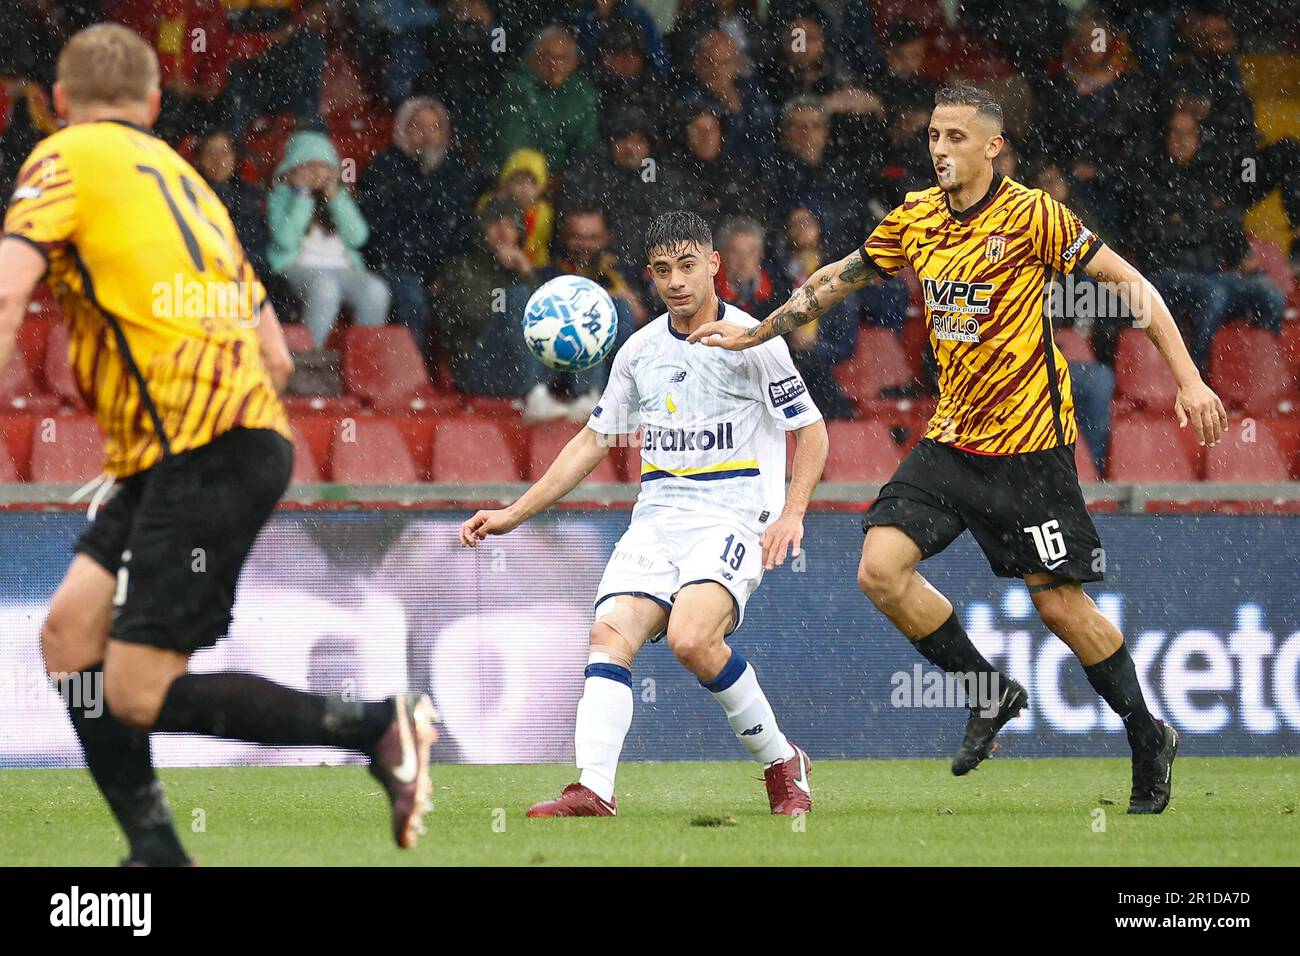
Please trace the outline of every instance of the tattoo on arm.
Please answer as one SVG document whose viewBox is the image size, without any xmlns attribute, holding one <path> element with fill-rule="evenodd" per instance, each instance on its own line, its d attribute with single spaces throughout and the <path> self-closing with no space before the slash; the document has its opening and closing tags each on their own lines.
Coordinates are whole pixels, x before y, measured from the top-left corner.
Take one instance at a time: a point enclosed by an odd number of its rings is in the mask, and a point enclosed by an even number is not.
<svg viewBox="0 0 1300 956">
<path fill-rule="evenodd" d="M 857 284 L 866 282 L 871 277 L 871 272 L 860 250 L 853 256 L 841 271 L 839 278 L 850 284 Z"/>
</svg>

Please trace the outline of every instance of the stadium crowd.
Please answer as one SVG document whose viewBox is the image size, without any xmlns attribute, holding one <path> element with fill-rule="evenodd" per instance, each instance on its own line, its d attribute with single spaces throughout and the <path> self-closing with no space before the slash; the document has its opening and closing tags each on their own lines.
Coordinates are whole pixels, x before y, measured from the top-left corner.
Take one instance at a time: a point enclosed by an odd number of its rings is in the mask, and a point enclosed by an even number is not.
<svg viewBox="0 0 1300 956">
<path fill-rule="evenodd" d="M 317 351 L 326 349 L 342 314 L 354 325 L 408 326 L 432 371 L 468 395 L 521 399 L 528 420 L 585 419 L 601 386 L 602 370 L 566 377 L 543 368 L 523 350 L 516 324 L 530 292 L 552 275 L 574 271 L 599 281 L 615 299 L 624 336 L 660 311 L 642 264 L 641 235 L 650 216 L 669 208 L 693 208 L 712 221 L 722 259 L 720 297 L 762 318 L 821 264 L 848 253 L 906 193 L 934 183 L 926 142 L 929 111 L 941 80 L 965 75 L 1003 99 L 1008 138 L 998 171 L 1050 192 L 1153 279 L 1179 320 L 1197 362 L 1208 369 L 1217 330 L 1237 318 L 1280 337 L 1300 248 L 1249 236 L 1245 211 L 1279 190 L 1291 237 L 1300 236 L 1300 141 L 1284 136 L 1265 143 L 1243 77 L 1240 51 L 1291 51 L 1300 38 L 1295 19 L 1262 2 L 1039 2 L 876 0 L 769 0 L 686 0 L 640 5 L 630 0 L 114 0 L 70 3 L 0 0 L 1 186 L 4 191 L 35 140 L 57 128 L 48 100 L 55 51 L 76 28 L 105 18 L 125 23 L 156 46 L 165 90 L 158 132 L 191 159 L 230 210 L 244 245 L 285 317 L 303 322 Z M 935 388 L 914 279 L 898 278 L 869 288 L 788 338 L 797 363 L 828 419 L 855 418 L 870 402 L 921 400 Z M 1099 473 L 1105 472 L 1125 314 L 1117 302 L 1080 281 L 1052 298 L 1075 388 L 1081 428 Z M 864 395 L 855 371 L 883 334 L 897 341 L 903 367 Z"/>
</svg>

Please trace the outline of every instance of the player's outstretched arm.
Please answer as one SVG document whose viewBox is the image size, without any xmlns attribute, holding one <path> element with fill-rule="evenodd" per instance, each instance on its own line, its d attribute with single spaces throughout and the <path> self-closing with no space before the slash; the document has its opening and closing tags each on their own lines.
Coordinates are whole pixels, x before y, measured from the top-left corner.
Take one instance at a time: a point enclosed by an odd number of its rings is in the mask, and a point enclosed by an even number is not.
<svg viewBox="0 0 1300 956">
<path fill-rule="evenodd" d="M 261 355 L 277 392 L 283 393 L 294 369 L 294 363 L 274 308 L 268 300 L 263 306 L 258 317 L 258 330 Z"/>
<path fill-rule="evenodd" d="M 464 546 L 473 547 L 490 535 L 506 534 L 536 514 L 544 510 L 574 489 L 609 454 L 608 436 L 600 435 L 589 427 L 584 427 L 561 451 L 544 475 L 511 505 L 503 509 L 480 511 L 461 525 L 460 540 Z"/>
<path fill-rule="evenodd" d="M 764 568 L 769 570 L 784 563 L 788 550 L 793 558 L 799 556 L 803 534 L 803 519 L 813 492 L 821 477 L 827 459 L 829 445 L 827 428 L 824 421 L 820 420 L 795 430 L 796 445 L 790 481 L 783 510 L 777 521 L 768 527 L 761 537 L 762 559 Z"/>
<path fill-rule="evenodd" d="M 25 315 L 28 302 L 32 292 L 46 271 L 46 262 L 41 253 L 27 242 L 11 237 L 0 240 L 0 369 L 7 367 L 15 345 L 17 333 Z"/>
<path fill-rule="evenodd" d="M 1220 440 L 1228 424 L 1226 411 L 1220 399 L 1202 380 L 1168 308 L 1158 290 L 1135 268 L 1106 245 L 1096 253 L 1084 267 L 1086 273 L 1099 282 L 1114 284 L 1140 327 L 1157 348 L 1173 374 L 1178 387 L 1175 410 L 1181 428 L 1190 423 L 1200 445 L 1214 445 Z"/>
<path fill-rule="evenodd" d="M 737 351 L 755 346 L 818 318 L 853 292 L 865 286 L 876 273 L 863 257 L 861 248 L 843 259 L 824 266 L 812 274 L 804 284 L 794 291 L 788 300 L 758 325 L 749 329 L 723 321 L 707 323 L 689 336 L 688 341 Z"/>
</svg>

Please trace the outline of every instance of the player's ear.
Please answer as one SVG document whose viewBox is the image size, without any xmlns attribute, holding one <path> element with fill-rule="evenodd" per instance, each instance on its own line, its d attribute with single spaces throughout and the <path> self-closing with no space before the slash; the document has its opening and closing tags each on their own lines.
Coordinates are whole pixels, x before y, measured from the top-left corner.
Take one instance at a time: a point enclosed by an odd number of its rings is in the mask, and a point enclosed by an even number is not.
<svg viewBox="0 0 1300 956">
<path fill-rule="evenodd" d="M 999 133 L 991 138 L 986 149 L 986 157 L 991 160 L 995 159 L 1000 154 L 1005 143 L 1005 137 Z"/>
<path fill-rule="evenodd" d="M 161 105 L 161 92 L 160 88 L 155 88 L 149 92 L 147 103 L 147 108 L 148 126 L 152 127 L 157 120 L 160 113 Z"/>
<path fill-rule="evenodd" d="M 66 91 L 60 81 L 56 81 L 52 90 L 53 102 L 55 107 L 56 115 L 62 119 L 67 119 L 69 112 L 69 105 Z"/>
<path fill-rule="evenodd" d="M 716 276 L 720 268 L 721 259 L 720 258 L 720 254 L 716 249 L 710 253 L 709 260 L 710 276 Z"/>
</svg>

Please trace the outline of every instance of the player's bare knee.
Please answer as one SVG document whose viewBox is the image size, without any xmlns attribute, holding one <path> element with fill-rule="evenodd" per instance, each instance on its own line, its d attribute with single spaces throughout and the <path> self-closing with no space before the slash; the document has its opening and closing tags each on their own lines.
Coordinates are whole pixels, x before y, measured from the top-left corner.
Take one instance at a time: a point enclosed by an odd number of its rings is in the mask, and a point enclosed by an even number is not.
<svg viewBox="0 0 1300 956">
<path fill-rule="evenodd" d="M 892 562 L 868 552 L 861 561 L 858 572 L 858 583 L 861 590 L 877 608 L 883 611 L 898 606 L 906 592 L 910 571 Z"/>
<path fill-rule="evenodd" d="M 138 729 L 151 729 L 156 722 L 167 688 L 151 686 L 150 679 L 134 674 L 127 668 L 106 665 L 104 675 L 105 699 L 110 713 L 121 722 Z"/>
<path fill-rule="evenodd" d="M 1070 607 L 1065 595 L 1057 590 L 1039 592 L 1033 595 L 1034 605 L 1043 624 L 1056 635 L 1067 634 L 1071 627 L 1080 623 Z"/>
<path fill-rule="evenodd" d="M 598 654 L 602 653 L 608 656 L 611 663 L 630 668 L 634 653 L 632 643 L 616 625 L 603 620 L 598 620 L 592 625 L 589 635 L 589 652 Z"/>
<path fill-rule="evenodd" d="M 670 651 L 682 665 L 693 672 L 704 663 L 719 643 L 708 629 L 690 624 L 674 626 L 670 624 L 667 637 Z"/>
<path fill-rule="evenodd" d="M 89 636 L 85 632 L 85 624 L 77 620 L 75 615 L 56 604 L 43 622 L 40 635 L 41 646 L 47 673 L 52 676 L 80 671 L 98 662 L 89 658 L 94 656 L 89 647 Z"/>
</svg>

